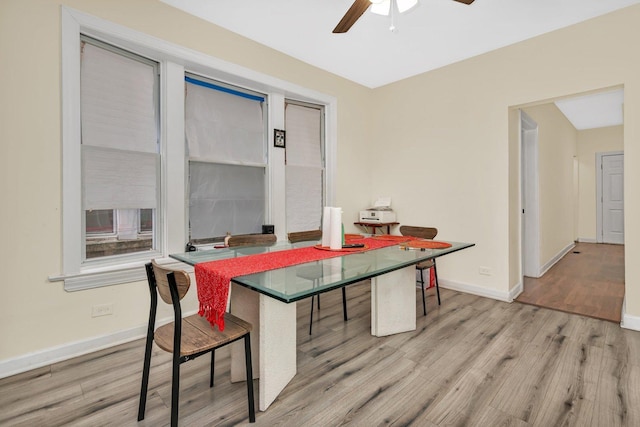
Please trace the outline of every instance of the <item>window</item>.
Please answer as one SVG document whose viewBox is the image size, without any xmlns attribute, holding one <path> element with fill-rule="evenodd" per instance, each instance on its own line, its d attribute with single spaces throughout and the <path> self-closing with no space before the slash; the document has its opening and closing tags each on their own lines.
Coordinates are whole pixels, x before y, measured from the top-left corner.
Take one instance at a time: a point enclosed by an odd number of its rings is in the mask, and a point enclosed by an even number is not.
<svg viewBox="0 0 640 427">
<path fill-rule="evenodd" d="M 322 106 L 298 103 L 287 101 L 285 108 L 286 150 L 286 219 L 288 232 L 311 230 L 320 228 L 324 196 L 324 135 L 323 110 Z"/>
<path fill-rule="evenodd" d="M 100 210 L 91 210 L 85 211 L 85 231 L 87 237 L 94 236 L 116 236 L 116 230 L 114 209 L 102 209 Z"/>
<path fill-rule="evenodd" d="M 266 186 L 265 177 L 267 164 L 264 95 L 258 94 L 200 77 L 185 76 L 185 126 L 187 147 L 189 159 L 189 235 L 191 243 L 201 243 L 222 240 L 227 233 L 236 234 L 259 233 L 265 221 L 266 199 Z"/>
<path fill-rule="evenodd" d="M 80 60 L 81 157 L 82 208 L 85 213 L 84 234 L 84 260 L 149 251 L 154 248 L 154 217 L 157 205 L 159 169 L 158 128 L 157 120 L 158 102 L 157 63 L 87 37 L 81 37 Z"/>
<path fill-rule="evenodd" d="M 324 174 L 326 203 L 333 202 L 337 131 L 337 102 L 334 98 L 150 36 L 67 7 L 61 6 L 62 48 L 61 52 L 62 146 L 62 271 L 50 275 L 49 281 L 64 281 L 64 290 L 71 291 L 145 280 L 144 263 L 153 258 L 168 262 L 169 254 L 183 251 L 191 237 L 216 238 L 228 232 L 239 233 L 259 232 L 263 223 L 273 224 L 280 239 L 286 235 L 285 188 L 285 151 L 266 143 L 275 128 L 284 128 L 285 95 L 323 106 L 327 118 Z M 102 87 L 106 99 L 121 94 L 122 108 L 113 108 L 107 115 L 101 105 L 102 99 L 86 99 L 90 94 L 85 66 L 93 57 L 111 59 L 125 80 L 112 85 L 115 93 Z M 198 114 L 211 111 L 207 99 L 211 92 L 221 92 L 227 99 L 223 104 L 249 119 L 221 134 L 210 134 L 211 117 L 201 121 Z M 206 94 L 203 99 L 206 108 L 194 110 L 195 116 L 185 110 L 196 92 L 195 85 Z M 185 95 L 185 76 L 223 89 L 188 83 Z M 130 90 L 120 91 L 133 79 L 137 82 Z M 95 109 L 90 115 L 87 102 L 95 102 Z M 197 126 L 190 128 L 190 118 L 197 118 Z M 93 67 L 93 72 L 100 73 L 102 67 Z M 89 249 L 105 249 L 100 254 Z M 134 117 L 133 126 L 125 119 Z"/>
</svg>

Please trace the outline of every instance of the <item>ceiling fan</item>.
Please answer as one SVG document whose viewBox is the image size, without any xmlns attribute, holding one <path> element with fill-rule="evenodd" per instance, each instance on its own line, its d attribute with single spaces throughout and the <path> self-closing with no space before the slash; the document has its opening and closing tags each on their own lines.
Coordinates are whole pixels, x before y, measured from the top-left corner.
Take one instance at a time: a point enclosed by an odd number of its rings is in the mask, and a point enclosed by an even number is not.
<svg viewBox="0 0 640 427">
<path fill-rule="evenodd" d="M 344 33 L 348 31 L 369 7 L 373 2 L 375 7 L 382 3 L 386 4 L 381 6 L 388 11 L 390 6 L 393 7 L 390 0 L 355 0 L 354 2 L 337 25 L 333 31 L 333 33 Z M 469 5 L 475 0 L 453 0 L 455 1 Z M 404 10 L 407 10 L 417 3 L 417 0 L 410 3 L 412 4 Z M 403 1 L 398 2 L 396 1 L 399 7 L 401 7 L 401 3 L 408 3 Z M 405 11 L 400 8 L 400 12 Z M 386 13 L 382 12 L 382 14 L 388 14 L 388 12 Z"/>
</svg>

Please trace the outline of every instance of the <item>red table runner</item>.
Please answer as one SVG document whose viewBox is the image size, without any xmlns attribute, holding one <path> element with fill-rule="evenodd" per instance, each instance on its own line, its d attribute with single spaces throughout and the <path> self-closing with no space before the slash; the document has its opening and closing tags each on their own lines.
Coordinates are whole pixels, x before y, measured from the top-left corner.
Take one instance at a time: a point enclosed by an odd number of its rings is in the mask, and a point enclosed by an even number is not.
<svg viewBox="0 0 640 427">
<path fill-rule="evenodd" d="M 213 327 L 217 325 L 220 330 L 224 330 L 224 314 L 226 310 L 230 281 L 234 277 L 272 270 L 298 264 L 336 257 L 358 252 L 351 249 L 347 252 L 339 251 L 319 250 L 313 246 L 245 256 L 221 260 L 200 263 L 195 265 L 195 273 L 199 304 L 199 314 L 207 318 Z M 358 239 L 349 239 L 348 243 L 365 243 L 367 247 L 360 251 L 370 250 L 394 245 L 400 243 L 396 240 L 386 240 L 370 238 L 362 238 Z M 406 236 L 403 241 L 413 240 L 413 237 Z"/>
</svg>

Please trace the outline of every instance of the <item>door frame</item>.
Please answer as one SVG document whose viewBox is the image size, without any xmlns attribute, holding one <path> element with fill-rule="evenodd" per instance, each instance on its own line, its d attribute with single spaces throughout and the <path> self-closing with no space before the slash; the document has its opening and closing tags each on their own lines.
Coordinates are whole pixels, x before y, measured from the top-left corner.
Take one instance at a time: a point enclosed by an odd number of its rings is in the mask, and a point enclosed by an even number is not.
<svg viewBox="0 0 640 427">
<path fill-rule="evenodd" d="M 596 204 L 596 243 L 604 243 L 603 232 L 603 217 L 602 213 L 603 205 L 603 190 L 602 186 L 603 170 L 603 157 L 615 155 L 624 155 L 624 151 L 613 151 L 609 152 L 600 152 L 596 153 Z"/>
<path fill-rule="evenodd" d="M 539 203 L 538 162 L 538 124 L 528 115 L 520 109 L 521 175 L 521 250 L 522 276 L 532 277 L 536 278 L 540 277 L 540 226 Z"/>
</svg>

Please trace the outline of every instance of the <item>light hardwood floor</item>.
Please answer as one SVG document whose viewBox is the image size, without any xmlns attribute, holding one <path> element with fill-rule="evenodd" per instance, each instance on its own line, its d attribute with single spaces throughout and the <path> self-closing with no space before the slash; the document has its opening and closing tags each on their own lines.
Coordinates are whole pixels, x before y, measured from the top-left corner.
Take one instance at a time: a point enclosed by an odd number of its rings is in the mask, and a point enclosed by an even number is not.
<svg viewBox="0 0 640 427">
<path fill-rule="evenodd" d="M 422 316 L 420 298 L 416 298 L 418 330 L 380 339 L 370 335 L 370 298 L 368 282 L 348 287 L 349 322 L 343 323 L 339 290 L 323 295 L 321 312 L 315 317 L 312 337 L 308 335 L 309 301 L 298 302 L 298 373 L 268 410 L 257 414 L 256 426 L 375 426 L 379 425 L 450 426 L 640 426 L 640 332 L 625 330 L 610 322 L 517 303 L 511 304 L 442 289 L 442 306 L 438 308 L 433 291 L 429 290 L 427 317 Z M 168 354 L 154 349 L 146 420 L 137 424 L 136 419 L 144 343 L 140 340 L 1 380 L 0 381 L 0 426 L 161 426 L 169 423 L 170 359 Z M 228 351 L 219 351 L 214 389 L 208 387 L 208 356 L 182 365 L 180 412 L 182 426 L 248 425 L 245 383 L 230 384 Z"/>
</svg>

